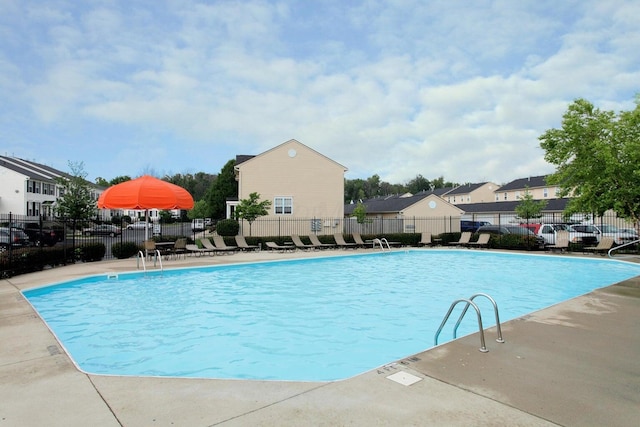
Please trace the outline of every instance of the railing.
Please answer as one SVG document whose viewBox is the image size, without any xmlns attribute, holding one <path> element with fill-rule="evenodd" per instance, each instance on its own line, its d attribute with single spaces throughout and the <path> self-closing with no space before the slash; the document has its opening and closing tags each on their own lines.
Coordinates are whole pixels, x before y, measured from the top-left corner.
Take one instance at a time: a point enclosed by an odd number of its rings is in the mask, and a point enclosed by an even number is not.
<svg viewBox="0 0 640 427">
<path fill-rule="evenodd" d="M 611 254 L 615 251 L 623 248 L 627 246 L 635 245 L 639 243 L 640 243 L 640 239 L 633 241 L 611 248 L 607 253 L 607 254 L 609 258 L 613 258 Z"/>
<path fill-rule="evenodd" d="M 384 245 L 385 244 L 386 244 L 387 250 L 390 251 L 391 249 L 389 243 L 386 238 L 380 238 L 382 239 L 376 238 L 374 239 L 373 240 L 373 248 L 375 248 L 376 244 L 379 244 L 381 250 L 383 251 L 385 250 Z"/>
<path fill-rule="evenodd" d="M 497 342 L 504 343 L 504 340 L 502 336 L 501 327 L 499 319 L 498 308 L 495 300 L 488 295 L 483 293 L 478 293 L 467 299 L 460 299 L 453 302 L 440 325 L 434 337 L 434 345 L 438 346 L 438 339 L 441 332 L 449 318 L 453 310 L 459 303 L 464 302 L 466 305 L 454 327 L 453 334 L 453 338 L 456 339 L 457 330 L 470 305 L 476 311 L 478 323 L 481 346 L 478 350 L 484 353 L 490 351 L 486 348 L 485 341 L 484 328 L 483 328 L 481 312 L 478 306 L 473 301 L 476 297 L 481 296 L 486 297 L 493 304 L 496 320 L 496 326 L 498 334 Z"/>
</svg>

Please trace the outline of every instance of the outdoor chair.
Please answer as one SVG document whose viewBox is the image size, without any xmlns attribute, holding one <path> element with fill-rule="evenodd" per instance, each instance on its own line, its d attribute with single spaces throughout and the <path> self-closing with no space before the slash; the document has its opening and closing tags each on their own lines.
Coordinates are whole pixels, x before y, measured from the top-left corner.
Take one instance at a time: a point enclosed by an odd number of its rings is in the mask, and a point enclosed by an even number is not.
<svg viewBox="0 0 640 427">
<path fill-rule="evenodd" d="M 334 236 L 334 240 L 335 240 L 338 247 L 345 248 L 351 248 L 355 249 L 358 245 L 356 243 L 346 242 L 343 235 L 340 233 L 335 233 Z"/>
<path fill-rule="evenodd" d="M 269 250 L 275 250 L 281 252 L 291 251 L 295 251 L 296 250 L 296 246 L 292 245 L 278 245 L 277 243 L 270 241 L 266 241 L 268 242 L 264 242 Z"/>
<path fill-rule="evenodd" d="M 613 247 L 614 243 L 614 237 L 609 237 L 603 236 L 598 244 L 598 245 L 590 247 L 584 247 L 583 249 L 585 252 L 600 253 L 604 255 L 607 252 Z"/>
<path fill-rule="evenodd" d="M 468 231 L 466 232 L 462 232 L 460 237 L 458 241 L 456 242 L 450 242 L 449 245 L 456 246 L 466 246 L 469 244 L 472 234 L 472 233 Z"/>
<path fill-rule="evenodd" d="M 313 245 L 310 245 L 304 244 L 298 235 L 291 235 L 291 238 L 295 246 L 296 247 L 302 250 L 309 250 L 317 248 Z"/>
<path fill-rule="evenodd" d="M 433 245 L 432 238 L 432 233 L 428 232 L 423 232 L 421 235 L 421 239 L 418 243 L 418 246 L 431 246 Z"/>
<path fill-rule="evenodd" d="M 322 243 L 319 239 L 315 234 L 310 234 L 309 237 L 311 244 L 317 248 L 322 249 L 329 249 L 336 248 L 337 244 L 326 243 Z"/>
<path fill-rule="evenodd" d="M 241 235 L 236 235 L 235 238 L 236 243 L 239 249 L 243 251 L 249 251 L 260 250 L 260 246 L 256 245 L 249 245 L 246 241 L 245 237 Z"/>
<path fill-rule="evenodd" d="M 238 246 L 228 246 L 225 242 L 222 236 L 216 235 L 214 235 L 213 238 L 214 242 L 213 243 L 216 249 L 216 250 L 223 251 L 226 253 L 238 251 Z"/>
<path fill-rule="evenodd" d="M 553 251 L 558 250 L 561 252 L 568 250 L 569 244 L 569 233 L 566 231 L 558 231 L 555 236 L 555 243 L 550 245 L 546 246 L 546 248 L 553 252 Z"/>
<path fill-rule="evenodd" d="M 467 244 L 469 247 L 488 248 L 488 244 L 490 239 L 490 234 L 488 233 L 481 233 L 478 238 L 476 242 L 470 242 Z"/>
</svg>

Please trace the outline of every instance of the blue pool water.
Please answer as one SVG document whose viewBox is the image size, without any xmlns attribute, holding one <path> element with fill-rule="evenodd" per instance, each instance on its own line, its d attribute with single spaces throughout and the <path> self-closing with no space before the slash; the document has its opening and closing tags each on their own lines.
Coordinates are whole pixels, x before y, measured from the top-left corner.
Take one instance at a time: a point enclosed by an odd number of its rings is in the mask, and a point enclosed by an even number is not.
<svg viewBox="0 0 640 427">
<path fill-rule="evenodd" d="M 343 379 L 430 348 L 439 324 L 453 301 L 481 292 L 491 295 L 499 306 L 502 322 L 640 274 L 640 265 L 601 259 L 579 259 L 557 256 L 504 254 L 481 251 L 429 250 L 370 254 L 236 265 L 216 266 L 158 272 L 121 274 L 116 278 L 102 275 L 26 291 L 24 295 L 41 315 L 81 369 L 90 373 L 124 375 L 319 381 Z M 492 307 L 487 300 L 477 298 L 485 328 L 495 324 Z M 458 337 L 478 330 L 475 313 L 469 312 L 458 331 Z M 455 311 L 440 337 L 440 343 L 450 340 L 457 315 Z M 497 345 L 492 337 L 487 337 L 487 346 Z"/>
</svg>

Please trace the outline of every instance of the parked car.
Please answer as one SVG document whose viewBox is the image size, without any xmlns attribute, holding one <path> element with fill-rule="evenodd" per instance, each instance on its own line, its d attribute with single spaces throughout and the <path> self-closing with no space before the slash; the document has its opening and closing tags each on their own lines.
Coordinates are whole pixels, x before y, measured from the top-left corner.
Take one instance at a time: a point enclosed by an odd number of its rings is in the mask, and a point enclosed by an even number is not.
<svg viewBox="0 0 640 427">
<path fill-rule="evenodd" d="M 36 222 L 30 222 L 26 223 L 21 223 L 14 225 L 26 233 L 31 244 L 35 246 L 53 246 L 57 243 L 64 240 L 64 228 L 61 224 L 53 222 L 43 222 L 43 224 Z"/>
<path fill-rule="evenodd" d="M 633 236 L 634 236 L 635 239 L 638 239 L 638 231 L 634 228 L 621 228 L 619 230 L 625 233 L 627 233 Z"/>
<path fill-rule="evenodd" d="M 593 234 L 580 232 L 572 228 L 573 225 L 561 223 L 548 224 L 542 223 L 532 223 L 526 224 L 522 223 L 521 226 L 529 229 L 538 236 L 542 237 L 547 245 L 552 245 L 556 243 L 556 236 L 558 232 L 563 231 L 568 233 L 569 237 L 569 242 L 576 244 L 581 244 L 585 246 L 597 246 L 598 241 Z"/>
<path fill-rule="evenodd" d="M 19 228 L 9 227 L 0 227 L 0 253 L 6 251 L 11 247 L 16 248 L 24 247 L 29 245 L 29 240 L 27 234 Z"/>
<path fill-rule="evenodd" d="M 545 244 L 545 240 L 540 236 L 535 235 L 532 231 L 524 227 L 516 225 L 483 225 L 477 229 L 477 233 L 486 233 L 498 235 L 516 234 L 518 235 L 534 237 L 538 246 L 542 248 Z"/>
<path fill-rule="evenodd" d="M 477 221 L 461 220 L 460 223 L 461 232 L 469 231 L 473 233 L 477 231 L 479 227 L 483 226 L 484 225 L 490 225 L 490 223 L 485 221 Z"/>
<path fill-rule="evenodd" d="M 577 231 L 592 234 L 597 240 L 599 242 L 602 236 L 611 237 L 613 238 L 616 245 L 620 245 L 631 242 L 638 239 L 637 236 L 623 231 L 612 225 L 604 224 L 600 225 L 588 224 L 580 224 L 571 226 Z"/>
<path fill-rule="evenodd" d="M 152 228 L 153 224 L 149 222 L 143 221 L 140 221 L 130 224 L 126 227 L 128 230 L 135 229 L 139 229 Z"/>
<path fill-rule="evenodd" d="M 98 235 L 114 237 L 123 233 L 120 228 L 114 225 L 106 224 L 101 225 L 96 225 L 93 227 L 84 229 L 82 233 L 86 236 L 91 236 Z"/>
</svg>

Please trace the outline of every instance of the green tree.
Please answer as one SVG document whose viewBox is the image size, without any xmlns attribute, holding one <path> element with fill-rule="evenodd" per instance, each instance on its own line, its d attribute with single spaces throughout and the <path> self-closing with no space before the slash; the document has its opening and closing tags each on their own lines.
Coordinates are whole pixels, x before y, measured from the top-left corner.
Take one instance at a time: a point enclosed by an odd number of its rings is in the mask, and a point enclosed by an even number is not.
<svg viewBox="0 0 640 427">
<path fill-rule="evenodd" d="M 92 195 L 89 182 L 86 179 L 87 174 L 84 170 L 84 162 L 69 162 L 69 166 L 71 173 L 68 177 L 61 177 L 57 179 L 58 184 L 62 187 L 61 196 L 57 201 L 57 214 L 64 218 L 72 219 L 74 222 L 80 220 L 87 220 L 95 216 L 97 209 L 96 201 Z"/>
<path fill-rule="evenodd" d="M 545 151 L 545 160 L 556 166 L 556 172 L 547 178 L 547 183 L 558 185 L 561 196 L 572 196 L 565 213 L 582 212 L 601 216 L 609 209 L 614 209 L 619 216 L 626 217 L 637 223 L 640 219 L 640 161 L 640 97 L 636 97 L 636 106 L 634 110 L 617 114 L 612 111 L 602 111 L 583 99 L 579 99 L 573 102 L 563 116 L 561 129 L 549 129 L 539 137 L 540 145 Z"/>
<path fill-rule="evenodd" d="M 418 192 L 430 190 L 431 186 L 431 182 L 419 174 L 413 179 L 408 182 L 406 186 L 408 192 L 415 194 L 420 193 Z"/>
<path fill-rule="evenodd" d="M 515 211 L 517 215 L 520 219 L 525 220 L 528 224 L 531 219 L 536 219 L 542 217 L 542 211 L 547 205 L 547 200 L 534 200 L 533 196 L 530 192 L 528 187 L 525 187 L 525 192 L 520 203 L 515 207 Z"/>
<path fill-rule="evenodd" d="M 238 183 L 235 178 L 234 168 L 236 160 L 232 159 L 225 164 L 218 175 L 217 179 L 213 183 L 206 193 L 205 198 L 209 208 L 209 214 L 205 216 L 214 219 L 221 219 L 226 217 L 226 202 L 228 198 L 233 198 L 238 196 Z"/>
<path fill-rule="evenodd" d="M 353 211 L 352 215 L 357 218 L 356 219 L 358 224 L 363 224 L 367 221 L 366 208 L 364 204 L 360 202 L 359 201 Z"/>
<path fill-rule="evenodd" d="M 249 235 L 251 235 L 251 230 L 252 224 L 258 217 L 268 215 L 268 210 L 271 205 L 271 201 L 267 200 L 260 201 L 260 195 L 256 192 L 250 193 L 249 198 L 240 200 L 235 211 L 236 218 L 246 220 L 249 224 Z"/>
<path fill-rule="evenodd" d="M 190 210 L 189 210 L 187 215 L 189 219 L 206 218 L 210 210 L 206 201 L 207 200 L 198 200 L 194 202 L 194 207 Z"/>
</svg>

